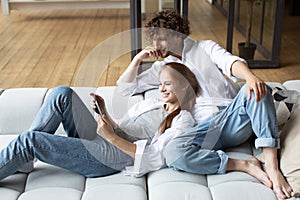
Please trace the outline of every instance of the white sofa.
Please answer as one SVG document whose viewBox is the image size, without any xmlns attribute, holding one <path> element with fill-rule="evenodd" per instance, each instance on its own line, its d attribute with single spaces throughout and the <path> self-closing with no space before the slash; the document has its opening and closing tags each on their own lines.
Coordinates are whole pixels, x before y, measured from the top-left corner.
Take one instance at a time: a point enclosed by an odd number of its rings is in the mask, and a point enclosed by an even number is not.
<svg viewBox="0 0 300 200">
<path fill-rule="evenodd" d="M 262 184 L 254 178 L 247 174 L 240 172 L 233 172 L 222 175 L 198 175 L 182 172 L 175 171 L 167 168 L 151 173 L 141 178 L 134 178 L 125 176 L 121 173 L 101 178 L 86 178 L 81 175 L 53 166 L 37 161 L 35 164 L 35 168 L 30 174 L 18 173 L 12 175 L 5 179 L 0 181 L 0 200 L 38 200 L 42 199 L 85 200 L 105 199 L 114 200 L 164 200 L 168 199 L 177 200 L 235 200 L 239 199 L 248 200 L 273 200 L 277 199 L 273 191 Z M 27 130 L 43 102 L 44 99 L 49 91 L 47 88 L 13 88 L 11 89 L 0 89 L 0 148 L 2 149 L 10 140 L 23 131 Z M 147 92 L 143 95 L 139 95 L 128 98 L 118 96 L 115 91 L 115 87 L 85 88 L 76 87 L 75 90 L 87 105 L 89 107 L 90 98 L 89 93 L 95 91 L 105 97 L 108 108 L 113 113 L 115 118 L 119 118 L 122 113 L 126 112 L 126 108 L 143 99 L 158 94 L 157 90 Z M 254 153 L 251 143 L 249 141 L 241 146 L 226 150 L 231 157 L 247 158 Z M 300 81 L 288 81 L 283 84 L 275 83 L 268 83 L 271 85 L 300 91 Z M 61 127 L 56 134 L 64 134 L 63 129 Z"/>
</svg>

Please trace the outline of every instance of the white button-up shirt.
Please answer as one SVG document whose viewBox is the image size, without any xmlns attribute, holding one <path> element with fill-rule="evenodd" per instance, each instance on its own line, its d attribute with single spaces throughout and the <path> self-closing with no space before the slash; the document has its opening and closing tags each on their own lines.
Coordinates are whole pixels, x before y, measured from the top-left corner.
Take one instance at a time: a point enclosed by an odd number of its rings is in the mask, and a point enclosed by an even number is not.
<svg viewBox="0 0 300 200">
<path fill-rule="evenodd" d="M 134 142 L 137 146 L 135 154 L 134 166 L 129 166 L 125 168 L 124 173 L 131 176 L 139 177 L 149 172 L 154 171 L 166 166 L 165 159 L 163 155 L 163 152 L 166 146 L 172 139 L 181 134 L 185 132 L 194 126 L 195 122 L 189 111 L 182 110 L 173 120 L 170 128 L 166 129 L 163 135 L 157 132 L 149 145 L 147 145 L 147 140 L 139 140 Z"/>
<path fill-rule="evenodd" d="M 118 87 L 122 95 L 129 95 L 143 92 L 150 89 L 157 88 L 159 84 L 159 69 L 165 64 L 171 62 L 178 62 L 186 65 L 196 76 L 201 88 L 201 93 L 199 98 L 204 97 L 209 97 L 226 98 L 231 99 L 235 97 L 237 93 L 236 85 L 234 84 L 237 80 L 231 73 L 231 66 L 236 61 L 246 62 L 245 60 L 231 54 L 215 42 L 210 40 L 195 41 L 187 37 L 184 41 L 184 46 L 182 56 L 182 60 L 170 55 L 162 61 L 157 61 L 153 63 L 152 67 L 147 70 L 136 77 L 133 82 L 129 83 L 123 82 L 119 79 L 117 82 Z"/>
</svg>

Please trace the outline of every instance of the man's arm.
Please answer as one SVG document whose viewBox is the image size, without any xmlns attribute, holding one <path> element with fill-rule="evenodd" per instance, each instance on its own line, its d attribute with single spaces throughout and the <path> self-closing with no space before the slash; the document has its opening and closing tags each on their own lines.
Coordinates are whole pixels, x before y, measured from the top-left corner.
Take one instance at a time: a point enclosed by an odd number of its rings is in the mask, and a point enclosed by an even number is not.
<svg viewBox="0 0 300 200">
<path fill-rule="evenodd" d="M 267 93 L 267 88 L 265 82 L 263 81 L 255 75 L 253 73 L 246 64 L 240 61 L 237 61 L 232 64 L 231 71 L 232 75 L 240 79 L 242 79 L 246 81 L 246 86 L 248 98 L 251 99 L 251 92 L 253 91 L 255 95 L 255 99 L 257 102 L 261 100 Z"/>
<path fill-rule="evenodd" d="M 156 62 L 148 69 L 142 73 L 138 75 L 138 70 L 141 63 L 144 60 L 151 57 L 157 58 L 161 55 L 157 55 L 159 54 L 152 46 L 148 46 L 134 57 L 129 65 L 125 71 L 119 78 L 117 81 L 117 83 L 120 94 L 126 96 L 131 95 L 136 93 L 140 93 L 153 88 L 158 87 L 159 83 L 158 78 L 158 71 L 161 65 L 161 62 Z"/>
<path fill-rule="evenodd" d="M 140 58 L 134 57 L 133 59 L 127 68 L 124 72 L 119 78 L 117 82 L 118 82 L 122 83 L 120 82 L 130 83 L 134 80 L 137 75 L 139 66 L 142 61 L 142 60 L 138 59 Z"/>
<path fill-rule="evenodd" d="M 151 57 L 158 59 L 159 57 L 160 56 L 158 51 L 153 48 L 155 47 L 149 46 L 148 46 L 136 55 L 133 59 L 130 64 L 125 71 L 120 77 L 118 81 L 119 82 L 131 83 L 135 78 L 137 75 L 138 69 L 142 61 Z"/>
</svg>

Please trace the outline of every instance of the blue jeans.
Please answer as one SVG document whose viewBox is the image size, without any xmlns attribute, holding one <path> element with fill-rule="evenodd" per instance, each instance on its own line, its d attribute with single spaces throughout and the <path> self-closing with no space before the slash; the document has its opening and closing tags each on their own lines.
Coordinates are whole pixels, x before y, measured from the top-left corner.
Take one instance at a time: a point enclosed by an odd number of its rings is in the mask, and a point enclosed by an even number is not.
<svg viewBox="0 0 300 200">
<path fill-rule="evenodd" d="M 75 92 L 69 87 L 60 86 L 53 89 L 49 94 L 32 124 L 29 130 L 21 134 L 4 149 L 0 152 L 0 180 L 14 173 L 26 163 L 35 158 L 44 162 L 70 170 L 81 174 L 87 177 L 95 177 L 108 175 L 118 172 L 128 165 L 133 165 L 133 159 L 129 156 L 101 137 L 96 133 L 97 123 L 95 119 Z M 68 137 L 56 135 L 53 135 L 61 122 Z"/>
<path fill-rule="evenodd" d="M 255 141 L 256 148 L 263 147 L 274 147 L 279 148 L 279 135 L 277 125 L 276 114 L 270 87 L 266 97 L 257 103 L 255 100 L 254 93 L 252 93 L 252 99 L 248 100 L 245 87 L 243 87 L 233 101 L 224 109 L 214 114 L 202 123 L 198 124 L 197 126 L 174 139 L 167 146 L 164 154 L 168 166 L 176 169 L 198 174 L 222 174 L 226 172 L 228 156 L 221 150 L 227 148 L 242 144 L 250 138 L 254 132 L 257 138 Z"/>
</svg>

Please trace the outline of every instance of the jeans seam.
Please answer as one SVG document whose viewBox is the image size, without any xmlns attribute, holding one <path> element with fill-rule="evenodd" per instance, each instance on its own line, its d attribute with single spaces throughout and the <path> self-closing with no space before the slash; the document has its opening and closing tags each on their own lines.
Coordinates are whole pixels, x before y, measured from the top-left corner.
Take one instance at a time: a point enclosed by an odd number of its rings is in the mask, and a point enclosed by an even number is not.
<svg viewBox="0 0 300 200">
<path fill-rule="evenodd" d="M 51 114 L 46 121 L 37 128 L 37 129 L 31 131 L 41 131 L 46 127 L 49 122 L 53 117 L 55 113 L 55 111 L 51 112 Z"/>
</svg>

